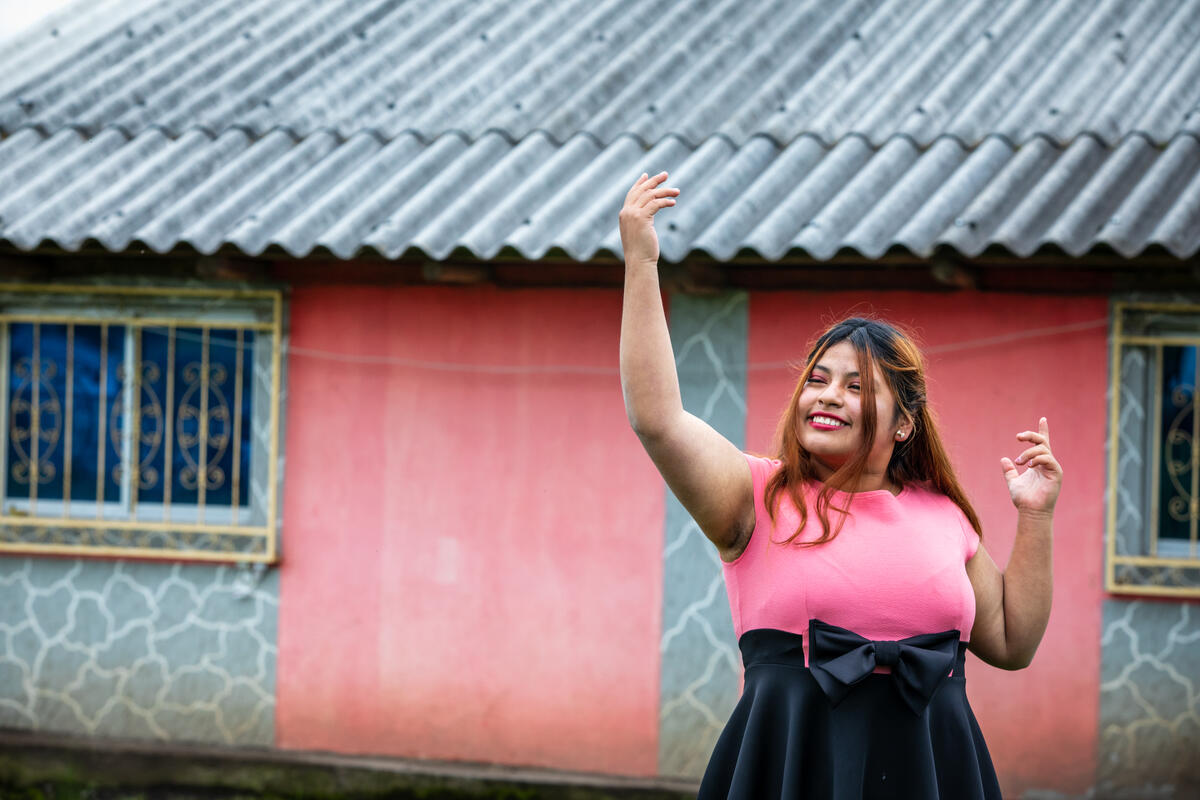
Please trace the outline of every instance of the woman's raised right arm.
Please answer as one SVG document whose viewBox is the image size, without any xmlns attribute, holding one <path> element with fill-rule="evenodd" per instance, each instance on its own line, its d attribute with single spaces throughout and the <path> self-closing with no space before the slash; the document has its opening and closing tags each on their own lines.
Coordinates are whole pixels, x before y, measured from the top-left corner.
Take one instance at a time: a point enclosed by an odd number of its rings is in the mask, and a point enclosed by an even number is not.
<svg viewBox="0 0 1200 800">
<path fill-rule="evenodd" d="M 658 281 L 659 246 L 652 219 L 657 210 L 673 204 L 680 190 L 662 186 L 668 175 L 664 172 L 650 178 L 643 174 L 630 190 L 618 218 L 626 266 L 620 344 L 620 374 L 627 416 L 637 436 L 673 493 L 723 555 L 732 555 L 753 528 L 755 519 L 752 479 L 748 462 L 736 446 L 701 419 L 683 410 L 678 378 Z"/>
</svg>

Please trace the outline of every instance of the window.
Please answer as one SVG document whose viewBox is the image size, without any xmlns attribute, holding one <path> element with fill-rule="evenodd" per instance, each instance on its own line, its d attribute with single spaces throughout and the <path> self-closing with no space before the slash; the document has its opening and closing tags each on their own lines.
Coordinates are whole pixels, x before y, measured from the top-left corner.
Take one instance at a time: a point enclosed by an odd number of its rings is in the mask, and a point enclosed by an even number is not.
<svg viewBox="0 0 1200 800">
<path fill-rule="evenodd" d="M 5 441 L 0 453 L 0 551 L 235 561 L 274 562 L 276 551 L 281 312 L 279 291 L 176 288 L 0 285 L 0 403 Z"/>
<path fill-rule="evenodd" d="M 1108 549 L 1105 586 L 1109 592 L 1200 597 L 1200 392 L 1200 306 L 1144 303 L 1115 303 L 1112 355 L 1113 382 L 1110 442 Z"/>
</svg>

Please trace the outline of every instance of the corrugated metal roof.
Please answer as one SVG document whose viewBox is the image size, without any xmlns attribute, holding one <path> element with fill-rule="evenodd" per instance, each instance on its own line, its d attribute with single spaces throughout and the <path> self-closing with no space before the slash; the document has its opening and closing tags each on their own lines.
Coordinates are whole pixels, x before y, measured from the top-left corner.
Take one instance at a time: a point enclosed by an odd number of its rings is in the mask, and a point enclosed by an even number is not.
<svg viewBox="0 0 1200 800">
<path fill-rule="evenodd" d="M 50 134 L 67 125 L 93 132 L 113 126 L 132 136 L 157 127 L 174 137 L 198 126 L 217 136 L 237 126 L 259 136 L 279 127 L 301 138 L 327 128 L 343 139 L 368 130 L 386 141 L 412 130 L 427 141 L 453 129 L 475 141 L 494 128 L 514 142 L 540 130 L 559 143 L 586 132 L 605 145 L 626 134 L 650 145 L 671 134 L 694 146 L 717 134 L 740 146 L 758 134 L 785 145 L 806 134 L 832 145 L 858 134 L 877 147 L 902 133 L 924 148 L 945 134 L 973 147 L 995 133 L 1018 145 L 1040 135 L 1065 146 L 1087 132 L 1112 147 L 1135 130 L 1163 145 L 1183 128 L 1200 134 L 1200 3 L 1126 0 L 923 0 L 858 0 L 834 4 L 819 0 L 665 0 L 649 4 L 614 0 L 162 0 L 88 11 L 91 36 L 65 49 L 61 24 L 11 48 L 0 77 L 0 129 L 10 132 L 30 125 Z"/>
<path fill-rule="evenodd" d="M 209 254 L 227 242 L 254 256 L 274 244 L 296 257 L 325 251 L 346 259 L 367 248 L 393 259 L 415 250 L 441 260 L 460 248 L 483 260 L 507 251 L 535 261 L 556 250 L 578 260 L 621 251 L 616 216 L 629 185 L 640 172 L 667 169 L 682 192 L 677 206 L 659 212 L 659 234 L 664 260 L 678 261 L 697 250 L 722 260 L 749 253 L 771 260 L 800 254 L 826 260 L 846 247 L 873 259 L 898 246 L 925 257 L 946 244 L 971 257 L 996 244 L 1024 257 L 1049 244 L 1077 256 L 1102 243 L 1129 257 L 1156 243 L 1182 259 L 1200 251 L 1200 141 L 1181 133 L 1163 149 L 1136 134 L 1114 149 L 1087 135 L 1064 150 L 1042 138 L 1017 149 L 995 135 L 971 151 L 949 136 L 922 150 L 901 136 L 876 149 L 854 136 L 829 149 L 814 137 L 802 137 L 784 149 L 762 135 L 739 147 L 718 136 L 695 148 L 670 135 L 648 150 L 632 135 L 604 146 L 582 133 L 560 146 L 539 131 L 514 144 L 495 131 L 474 141 L 450 132 L 426 144 L 410 133 L 385 144 L 366 132 L 344 141 L 327 131 L 296 141 L 280 130 L 256 139 L 237 129 L 215 138 L 196 129 L 174 139 L 154 128 L 129 140 L 112 128 L 91 138 L 67 129 L 49 138 L 26 129 L 0 144 L 0 206 L 0 237 L 28 251 L 46 240 L 72 251 L 92 240 L 113 251 L 144 247 L 163 253 L 182 243 Z"/>
<path fill-rule="evenodd" d="M 679 260 L 695 250 L 723 259 L 750 252 L 771 260 L 802 254 L 825 260 L 847 247 L 873 259 L 898 246 L 924 256 L 943 244 L 973 256 L 996 244 L 1024 257 L 1049 244 L 1079 255 L 1103 243 L 1130 257 L 1154 243 L 1183 258 L 1200 251 L 1200 2 L 896 1 L 682 0 L 652 4 L 589 0 L 345 0 L 170 0 L 124 4 L 109 1 L 60 19 L 0 53 L 0 240 L 28 250 L 47 240 L 72 251 L 91 239 L 114 251 L 140 246 L 164 252 L 183 242 L 207 254 L 228 243 L 254 255 L 275 244 L 296 257 L 323 250 L 345 259 L 367 247 L 391 258 L 417 250 L 439 259 L 461 249 L 483 259 L 508 251 L 534 260 L 559 250 L 580 261 L 620 250 L 615 213 L 636 174 L 668 169 L 684 194 L 659 225 L 664 259 Z"/>
</svg>

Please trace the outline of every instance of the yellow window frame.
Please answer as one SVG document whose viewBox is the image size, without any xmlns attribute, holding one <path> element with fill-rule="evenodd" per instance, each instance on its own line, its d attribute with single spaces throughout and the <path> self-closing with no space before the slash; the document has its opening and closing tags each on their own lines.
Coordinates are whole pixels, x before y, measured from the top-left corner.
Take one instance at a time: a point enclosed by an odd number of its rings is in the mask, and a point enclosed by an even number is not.
<svg viewBox="0 0 1200 800">
<path fill-rule="evenodd" d="M 169 479 L 164 485 L 163 520 L 137 520 L 137 483 L 134 479 L 128 519 L 104 519 L 104 494 L 98 490 L 95 517 L 73 514 L 68 478 L 63 500 L 42 503 L 62 505 L 59 514 L 44 516 L 36 514 L 36 480 L 32 478 L 27 512 L 14 514 L 9 507 L 0 508 L 0 553 L 35 555 L 131 557 L 177 561 L 242 562 L 277 562 L 279 439 L 283 297 L 278 289 L 36 284 L 0 284 L 0 295 L 11 301 L 21 297 L 94 297 L 106 307 L 95 313 L 42 313 L 0 308 L 0 339 L 8 346 L 8 326 L 13 323 L 33 323 L 35 347 L 40 324 L 66 325 L 70 343 L 74 342 L 74 326 L 125 326 L 140 343 L 140 332 L 148 328 L 168 328 L 168 353 L 173 353 L 177 328 L 198 328 L 203 330 L 201 412 L 198 421 L 199 454 L 202 476 L 208 449 L 208 337 L 210 330 L 236 330 L 239 365 L 243 356 L 243 332 L 253 331 L 257 341 L 269 340 L 270 379 L 265 507 L 254 512 L 262 521 L 256 524 L 238 524 L 235 457 L 232 525 L 204 522 L 204 479 L 198 479 L 196 521 L 171 520 Z M 171 313 L 170 305 L 230 301 L 252 304 L 266 319 L 234 321 Z M 35 358 L 31 411 L 31 464 L 37 467 L 39 358 Z M 140 400 L 130 403 L 133 441 L 138 442 Z M 6 410 L 10 406 L 8 369 L 0 377 L 0 397 Z M 168 387 L 164 418 L 173 420 L 175 411 Z M 241 407 L 236 405 L 231 424 L 240 436 Z M 3 447 L 6 455 L 9 447 L 9 419 L 4 419 Z M 160 315 L 143 313 L 158 301 L 168 312 Z M 141 398 L 138 368 L 131 378 L 136 398 Z M 100 447 L 98 480 L 103 480 L 104 447 Z M 143 314 L 122 307 L 122 302 L 138 304 Z M 250 496 L 243 516 L 255 502 L 245 475 Z M 237 391 L 244 391 L 240 372 L 235 378 Z M 170 434 L 166 433 L 166 459 L 170 458 Z M 64 465 L 69 462 L 69 438 L 64 450 Z M 66 393 L 66 414 L 70 414 L 72 398 Z M 131 463 L 135 476 L 143 463 Z M 69 343 L 67 373 L 71 372 Z M 166 380 L 169 388 L 174 380 L 173 375 Z"/>
<path fill-rule="evenodd" d="M 1124 330 L 1128 312 L 1144 311 L 1200 315 L 1200 305 L 1177 303 L 1115 302 L 1113 306 L 1113 324 L 1111 354 L 1111 383 L 1106 548 L 1105 590 L 1113 594 L 1200 597 L 1200 586 L 1183 584 L 1184 571 L 1200 571 L 1200 559 L 1197 555 L 1200 533 L 1200 374 L 1195 377 L 1191 401 L 1192 409 L 1190 497 L 1183 499 L 1188 503 L 1190 520 L 1189 557 L 1157 555 L 1159 535 L 1158 515 L 1162 452 L 1161 445 L 1162 349 L 1167 346 L 1190 346 L 1200 348 L 1200 335 L 1131 335 Z M 1152 466 L 1148 496 L 1146 533 L 1150 543 L 1150 553 L 1131 555 L 1117 552 L 1121 442 L 1120 434 L 1123 379 L 1123 355 L 1127 346 L 1150 347 L 1154 355 L 1155 376 L 1150 395 L 1153 399 L 1153 420 L 1147 458 Z M 1142 569 L 1150 572 L 1149 579 L 1141 576 Z"/>
</svg>

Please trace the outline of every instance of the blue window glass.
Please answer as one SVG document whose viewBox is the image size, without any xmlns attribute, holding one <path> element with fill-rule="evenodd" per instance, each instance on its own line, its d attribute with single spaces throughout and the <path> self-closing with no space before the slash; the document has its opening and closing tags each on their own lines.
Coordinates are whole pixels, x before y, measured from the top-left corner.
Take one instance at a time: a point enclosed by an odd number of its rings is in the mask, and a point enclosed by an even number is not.
<svg viewBox="0 0 1200 800">
<path fill-rule="evenodd" d="M 136 487 L 137 504 L 162 504 L 169 484 L 171 505 L 198 505 L 202 485 L 205 506 L 231 506 L 236 482 L 238 507 L 247 507 L 250 472 L 254 332 L 236 330 L 186 328 L 152 328 L 127 330 L 125 326 L 74 325 L 14 323 L 9 325 L 9 351 L 6 494 L 9 499 L 29 499 L 33 480 L 38 500 L 62 500 L 68 483 L 71 500 L 96 502 L 99 472 L 105 502 L 118 502 Z M 140 396 L 135 409 L 125 409 L 134 377 Z M 207 420 L 207 440 L 202 439 L 201 415 Z M 132 369 L 132 354 L 140 354 L 136 374 Z M 130 441 L 129 428 L 137 430 L 137 442 Z M 38 408 L 35 442 L 34 400 Z"/>
<path fill-rule="evenodd" d="M 124 359 L 125 329 L 109 325 L 105 342 L 101 327 L 22 323 L 9 324 L 9 387 L 7 431 L 8 437 L 6 497 L 27 499 L 31 493 L 30 483 L 36 475 L 38 499 L 62 500 L 69 479 L 71 499 L 96 501 L 98 494 L 97 474 L 101 468 L 100 453 L 104 455 L 103 493 L 105 501 L 116 502 L 120 497 L 120 439 L 113 437 L 110 424 L 120 396 L 119 370 Z M 34 419 L 33 408 L 35 393 L 38 407 L 36 461 L 34 466 Z M 71 331 L 71 359 L 68 365 L 68 336 Z M 35 338 L 38 352 L 38 366 L 34 365 Z M 101 420 L 108 429 L 101 440 Z M 65 451 L 70 446 L 69 475 Z M 72 385 L 68 394 L 68 366 Z M 69 421 L 67 415 L 67 403 L 71 405 Z"/>
<path fill-rule="evenodd" d="M 197 328 L 178 328 L 175 332 L 171 384 L 168 388 L 168 328 L 145 328 L 142 339 L 143 375 L 142 474 L 139 501 L 162 502 L 164 497 L 167 431 L 171 437 L 171 464 L 169 474 L 172 504 L 198 504 L 203 463 L 205 506 L 231 506 L 235 476 L 239 508 L 247 507 L 251 449 L 251 416 L 254 332 L 242 331 L 240 391 L 237 378 L 239 349 L 236 330 L 211 329 L 207 335 L 208 368 L 207 381 L 203 381 L 204 332 Z M 201 412 L 207 415 L 207 447 L 201 452 Z M 162 417 L 169 387 L 173 413 L 168 421 Z M 234 468 L 235 453 L 239 464 L 235 475 Z"/>
<path fill-rule="evenodd" d="M 1177 347 L 1163 347 L 1161 406 L 1161 452 L 1159 490 L 1159 526 L 1158 534 L 1161 539 L 1190 539 L 1191 518 L 1195 513 L 1196 499 L 1192 497 L 1193 473 L 1198 467 L 1193 458 L 1193 432 L 1195 420 L 1196 347 L 1189 346 Z"/>
</svg>

